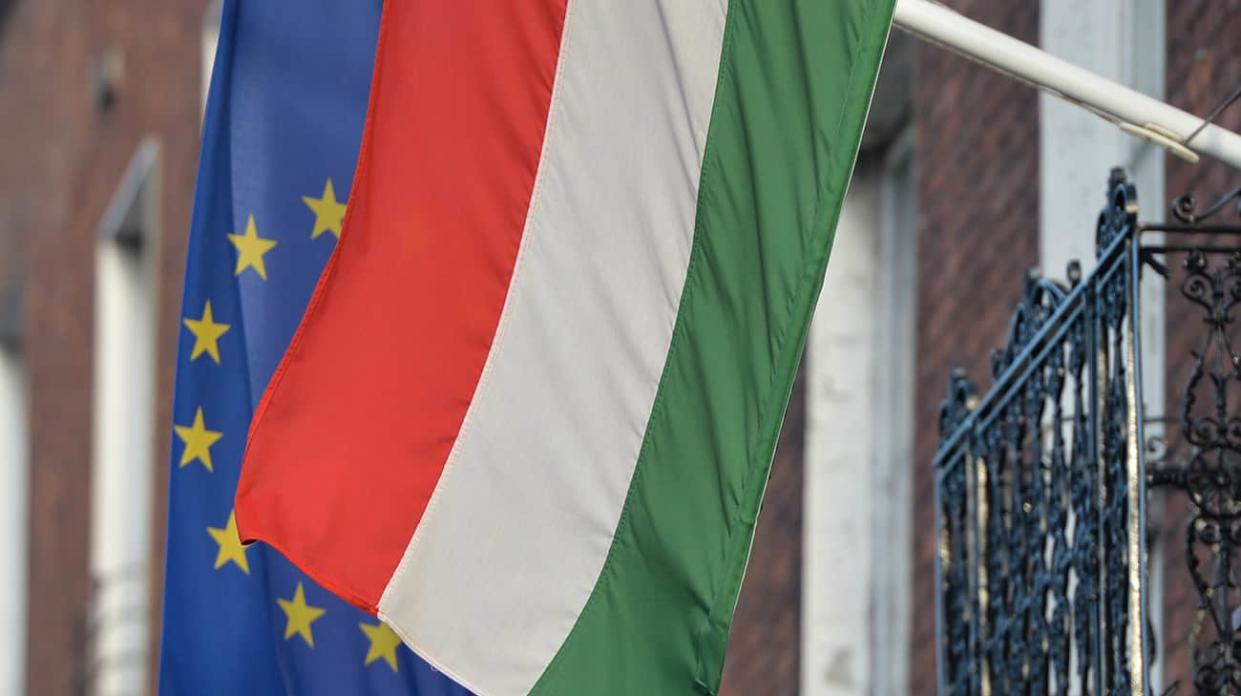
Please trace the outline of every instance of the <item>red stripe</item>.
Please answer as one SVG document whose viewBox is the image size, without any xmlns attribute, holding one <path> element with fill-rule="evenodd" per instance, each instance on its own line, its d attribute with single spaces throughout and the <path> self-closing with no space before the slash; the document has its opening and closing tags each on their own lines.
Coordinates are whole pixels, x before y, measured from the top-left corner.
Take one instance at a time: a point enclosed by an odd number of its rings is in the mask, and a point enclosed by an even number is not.
<svg viewBox="0 0 1241 696">
<path fill-rule="evenodd" d="M 530 200 L 545 129 L 565 10 L 565 0 L 502 2 L 487 0 L 395 0 L 384 5 L 368 120 L 344 231 L 296 334 L 255 413 L 236 500 L 236 521 L 243 540 L 264 540 L 336 593 L 372 613 L 434 490 L 480 376 L 503 307 Z"/>
</svg>

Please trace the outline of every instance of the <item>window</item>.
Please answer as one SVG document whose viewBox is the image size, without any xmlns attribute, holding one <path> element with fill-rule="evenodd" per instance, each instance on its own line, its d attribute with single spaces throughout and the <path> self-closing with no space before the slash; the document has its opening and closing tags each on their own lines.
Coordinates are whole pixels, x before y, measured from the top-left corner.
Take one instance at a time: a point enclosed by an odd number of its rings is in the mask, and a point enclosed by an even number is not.
<svg viewBox="0 0 1241 696">
<path fill-rule="evenodd" d="M 139 146 L 101 223 L 96 252 L 91 555 L 94 594 L 90 619 L 93 692 L 142 694 L 146 683 L 150 590 L 148 580 L 152 515 L 156 281 L 155 244 L 158 227 L 159 146 L 150 138 Z"/>
<path fill-rule="evenodd" d="M 0 693 L 24 693 L 28 524 L 28 425 L 26 409 L 26 382 L 20 344 L 21 311 L 19 286 L 14 285 L 13 289 L 0 295 L 0 588 L 5 588 L 0 594 Z"/>
</svg>

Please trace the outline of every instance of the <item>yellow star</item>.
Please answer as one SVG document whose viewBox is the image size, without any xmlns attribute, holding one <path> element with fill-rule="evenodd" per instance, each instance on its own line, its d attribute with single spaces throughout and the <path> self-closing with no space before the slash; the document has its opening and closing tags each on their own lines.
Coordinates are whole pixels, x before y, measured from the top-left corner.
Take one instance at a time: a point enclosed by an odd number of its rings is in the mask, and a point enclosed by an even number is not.
<svg viewBox="0 0 1241 696">
<path fill-rule="evenodd" d="M 322 608 L 308 605 L 305 600 L 303 584 L 299 580 L 293 599 L 289 600 L 277 598 L 277 602 L 288 619 L 284 636 L 286 640 L 296 634 L 301 636 L 308 646 L 313 648 L 314 644 L 311 624 L 320 618 L 326 611 Z"/>
<path fill-rule="evenodd" d="M 277 245 L 277 241 L 258 236 L 253 214 L 248 219 L 244 235 L 229 234 L 228 238 L 237 249 L 238 256 L 235 268 L 235 275 L 240 275 L 246 268 L 253 268 L 260 278 L 266 281 L 267 275 L 264 260 L 264 255 Z"/>
<path fill-rule="evenodd" d="M 198 459 L 209 472 L 213 471 L 210 449 L 222 436 L 221 432 L 209 430 L 205 427 L 202 408 L 198 407 L 192 426 L 173 425 L 175 432 L 185 445 L 180 462 L 180 467 L 183 467 Z"/>
<path fill-rule="evenodd" d="M 230 329 L 230 325 L 214 322 L 210 300 L 207 299 L 201 319 L 195 319 L 187 318 L 183 320 L 184 325 L 191 331 L 195 338 L 191 356 L 191 361 L 195 360 L 205 352 L 219 365 L 220 357 L 218 339 Z"/>
<path fill-rule="evenodd" d="M 337 201 L 331 179 L 328 177 L 322 196 L 316 199 L 310 196 L 302 196 L 303 201 L 314 213 L 316 217 L 315 223 L 312 233 L 312 240 L 322 235 L 324 231 L 331 231 L 338 239 L 341 233 L 343 221 L 346 211 L 346 205 Z"/>
<path fill-rule="evenodd" d="M 245 574 L 249 574 L 248 562 L 246 554 L 246 547 L 241 544 L 237 530 L 234 513 L 230 512 L 225 528 L 207 527 L 207 532 L 219 546 L 214 566 L 217 570 L 229 562 L 236 564 Z"/>
<path fill-rule="evenodd" d="M 371 624 L 364 622 L 359 622 L 359 627 L 366 635 L 370 642 L 364 665 L 369 665 L 376 660 L 382 658 L 394 672 L 398 671 L 396 651 L 398 646 L 401 645 L 401 640 L 389 626 L 383 623 Z"/>
</svg>

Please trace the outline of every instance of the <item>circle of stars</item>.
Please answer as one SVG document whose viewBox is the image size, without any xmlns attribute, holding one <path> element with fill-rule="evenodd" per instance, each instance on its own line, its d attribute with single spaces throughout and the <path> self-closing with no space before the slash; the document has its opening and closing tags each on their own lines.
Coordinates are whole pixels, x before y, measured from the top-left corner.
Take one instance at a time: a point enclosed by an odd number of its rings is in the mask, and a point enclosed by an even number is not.
<svg viewBox="0 0 1241 696">
<path fill-rule="evenodd" d="M 262 281 L 268 281 L 267 255 L 278 246 L 277 240 L 261 236 L 254 215 L 249 215 L 243 233 L 231 233 L 226 236 L 237 254 L 232 275 L 239 277 L 249 270 Z M 194 363 L 205 355 L 218 367 L 223 360 L 221 341 L 233 327 L 217 319 L 211 301 L 207 298 L 198 317 L 186 316 L 182 323 L 194 338 L 189 353 L 189 362 Z M 198 406 L 189 425 L 174 424 L 174 431 L 182 446 L 179 469 L 196 462 L 201 463 L 207 473 L 213 473 L 212 447 L 224 437 L 223 432 L 210 429 L 202 408 Z M 326 615 L 328 609 L 309 603 L 303 582 L 298 581 L 291 597 L 276 597 L 276 603 L 285 616 L 284 640 L 300 638 L 307 647 L 314 649 L 313 625 Z M 347 209 L 346 204 L 337 199 L 333 181 L 328 177 L 319 196 L 302 195 L 302 201 L 315 216 L 309 238 L 317 239 L 329 232 L 338 240 L 341 236 Z M 222 527 L 206 526 L 206 532 L 217 547 L 213 567 L 217 572 L 231 565 L 247 576 L 251 575 L 247 547 L 241 543 L 234 512 L 230 510 L 227 520 Z M 399 671 L 397 652 L 402 643 L 400 638 L 386 623 L 362 621 L 357 626 L 370 644 L 362 663 L 367 666 L 382 661 L 394 673 Z"/>
</svg>

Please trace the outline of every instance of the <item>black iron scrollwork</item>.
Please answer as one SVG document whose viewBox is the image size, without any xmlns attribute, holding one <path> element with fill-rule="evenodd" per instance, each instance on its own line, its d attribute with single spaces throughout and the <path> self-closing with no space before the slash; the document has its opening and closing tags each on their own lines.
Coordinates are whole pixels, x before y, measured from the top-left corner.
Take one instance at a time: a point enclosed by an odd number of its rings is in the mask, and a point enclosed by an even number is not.
<svg viewBox="0 0 1241 696">
<path fill-rule="evenodd" d="M 1225 209 L 1231 203 L 1234 207 L 1237 214 L 1241 218 L 1241 186 L 1221 197 L 1205 210 L 1201 211 L 1196 210 L 1196 201 L 1192 195 L 1183 195 L 1176 199 L 1171 208 L 1171 212 L 1174 218 L 1183 223 L 1192 225 L 1205 223 Z"/>
<path fill-rule="evenodd" d="M 1241 383 L 1241 359 L 1233 346 L 1235 335 L 1235 313 L 1241 301 L 1241 252 L 1213 245 L 1199 245 L 1168 253 L 1182 256 L 1180 285 L 1181 306 L 1197 309 L 1204 329 L 1191 355 L 1192 360 L 1181 401 L 1180 433 L 1185 452 L 1150 473 L 1152 485 L 1179 489 L 1188 495 L 1193 507 L 1185 530 L 1187 568 L 1200 601 L 1191 633 L 1195 689 L 1202 694 L 1241 694 L 1241 647 L 1238 643 L 1237 624 L 1240 601 L 1236 579 L 1241 548 Z M 1223 206 L 1219 203 L 1200 216 L 1186 215 L 1186 219 L 1199 220 L 1217 213 Z M 1192 203 L 1181 206 L 1191 212 Z"/>
<path fill-rule="evenodd" d="M 1071 264 L 1063 284 L 1030 272 L 1003 345 L 992 353 L 993 388 L 980 396 L 962 371 L 954 371 L 940 417 L 941 444 L 935 458 L 939 550 L 937 572 L 941 694 L 1165 693 L 1190 683 L 1198 694 L 1241 696 L 1241 352 L 1241 221 L 1224 215 L 1231 208 L 1241 219 L 1241 187 L 1199 210 L 1191 196 L 1179 197 L 1171 209 L 1174 224 L 1138 225 L 1136 192 L 1120 170 L 1113 170 L 1108 183 L 1108 202 L 1097 219 L 1095 269 L 1084 278 L 1079 265 Z M 1184 518 L 1185 576 L 1199 597 L 1188 638 L 1192 664 L 1162 666 L 1173 689 L 1156 691 L 1148 677 L 1159 636 L 1152 636 L 1144 555 L 1154 532 L 1143 527 L 1149 491 L 1179 492 L 1191 503 Z M 1166 314 L 1179 320 L 1175 343 L 1191 342 L 1177 417 L 1149 419 L 1163 429 L 1141 446 L 1144 425 L 1138 301 L 1142 282 L 1168 283 Z"/>
<path fill-rule="evenodd" d="M 1132 290 L 1136 265 L 1129 251 L 1137 236 L 1135 192 L 1121 172 L 1114 172 L 1108 188 L 1108 205 L 1098 219 L 1096 269 L 1084 279 L 1078 264 L 1070 264 L 1065 284 L 1030 273 L 1003 346 L 992 353 L 993 387 L 980 400 L 963 374 L 955 371 L 941 414 L 941 446 L 936 458 L 940 552 L 939 557 L 940 691 L 951 694 L 1006 693 L 1131 693 L 1133 674 L 1143 674 L 1131 645 L 1143 618 L 1131 616 L 1136 560 L 1130 556 L 1135 507 L 1129 491 L 1134 475 L 1129 445 L 1132 390 Z"/>
<path fill-rule="evenodd" d="M 1010 320 L 1008 338 L 1003 348 L 996 349 L 992 354 L 992 367 L 993 377 L 997 377 L 1010 367 L 1039 334 L 1042 328 L 1051 318 L 1067 296 L 1069 288 L 1059 282 L 1044 278 L 1037 269 L 1032 269 L 1027 274 L 1022 300 Z"/>
</svg>

